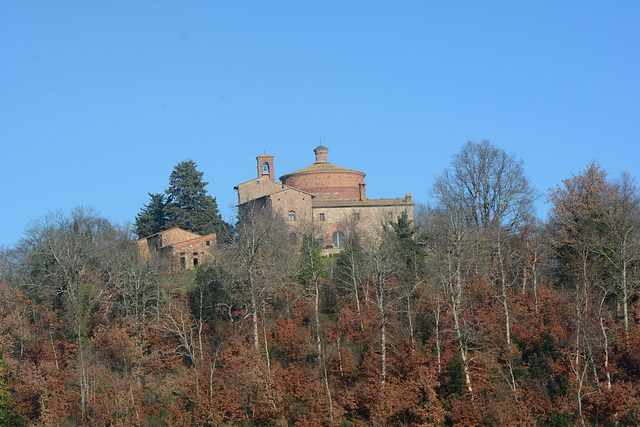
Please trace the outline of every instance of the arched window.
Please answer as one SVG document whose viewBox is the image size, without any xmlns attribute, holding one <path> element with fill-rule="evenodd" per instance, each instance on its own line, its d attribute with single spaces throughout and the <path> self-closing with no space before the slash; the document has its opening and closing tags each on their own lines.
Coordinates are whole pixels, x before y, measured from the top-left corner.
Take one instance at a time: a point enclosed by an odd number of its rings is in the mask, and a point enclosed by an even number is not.
<svg viewBox="0 0 640 427">
<path fill-rule="evenodd" d="M 288 214 L 288 219 L 291 221 L 295 221 L 296 219 L 296 215 L 295 211 L 291 210 Z"/>
<path fill-rule="evenodd" d="M 289 236 L 289 243 L 293 245 L 296 245 L 298 243 L 297 239 L 297 235 L 294 233 L 290 233 Z"/>
<path fill-rule="evenodd" d="M 263 165 L 263 174 L 269 174 L 269 164 L 268 162 L 264 162 Z"/>
<path fill-rule="evenodd" d="M 343 248 L 344 246 L 345 236 L 342 232 L 338 231 L 334 233 L 333 234 L 333 244 L 334 248 Z"/>
</svg>

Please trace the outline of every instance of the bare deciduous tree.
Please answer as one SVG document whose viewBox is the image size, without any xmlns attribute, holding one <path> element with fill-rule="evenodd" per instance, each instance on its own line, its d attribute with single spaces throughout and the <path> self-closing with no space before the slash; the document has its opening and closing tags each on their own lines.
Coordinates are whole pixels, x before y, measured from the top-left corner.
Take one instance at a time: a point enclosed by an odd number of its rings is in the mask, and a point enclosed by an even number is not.
<svg viewBox="0 0 640 427">
<path fill-rule="evenodd" d="M 493 242 L 493 250 L 497 264 L 498 277 L 500 285 L 500 298 L 505 314 L 506 344 L 509 348 L 511 344 L 509 309 L 508 305 L 504 247 L 505 241 L 525 220 L 533 211 L 533 204 L 536 198 L 536 193 L 525 174 L 523 161 L 516 158 L 513 154 L 509 155 L 503 150 L 495 147 L 485 140 L 480 143 L 469 142 L 453 157 L 451 169 L 446 170 L 436 180 L 433 191 L 440 205 L 448 209 L 455 207 L 461 225 L 472 231 L 484 234 L 489 242 Z"/>
<path fill-rule="evenodd" d="M 284 281 L 292 254 L 292 249 L 286 238 L 286 228 L 281 217 L 276 215 L 268 208 L 256 205 L 246 207 L 240 212 L 237 226 L 235 239 L 223 249 L 226 262 L 235 267 L 246 286 L 249 296 L 249 303 L 253 325 L 254 348 L 257 354 L 260 348 L 259 317 L 262 306 L 271 293 Z"/>
<path fill-rule="evenodd" d="M 120 229 L 90 209 L 75 208 L 68 217 L 60 212 L 47 215 L 39 221 L 33 222 L 26 232 L 26 237 L 20 242 L 20 252 L 25 255 L 23 266 L 23 279 L 28 287 L 42 296 L 51 298 L 65 310 L 73 327 L 77 350 L 77 370 L 79 377 L 81 409 L 82 421 L 87 421 L 87 406 L 91 393 L 88 371 L 90 345 L 89 334 L 89 324 L 91 313 L 96 305 L 112 298 L 115 294 L 112 290 L 117 283 L 119 275 L 115 273 L 117 258 L 121 250 L 131 244 L 131 235 L 127 229 Z"/>
</svg>

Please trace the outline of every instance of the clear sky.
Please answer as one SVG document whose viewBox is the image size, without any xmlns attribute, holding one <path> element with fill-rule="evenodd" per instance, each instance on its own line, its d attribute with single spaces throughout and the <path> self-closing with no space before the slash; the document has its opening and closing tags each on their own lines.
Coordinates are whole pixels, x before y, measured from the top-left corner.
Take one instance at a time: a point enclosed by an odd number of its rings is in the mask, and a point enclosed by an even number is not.
<svg viewBox="0 0 640 427">
<path fill-rule="evenodd" d="M 274 154 L 276 177 L 313 163 L 313 149 L 321 143 L 328 147 L 331 163 L 365 172 L 369 198 L 400 197 L 412 192 L 415 202 L 429 202 L 431 184 L 465 142 L 485 139 L 523 159 L 532 182 L 543 194 L 596 159 L 614 177 L 624 170 L 640 178 L 640 1 L 297 1 L 92 1 L 4 1 L 0 15 L 0 176 L 3 200 L 0 206 L 0 245 L 11 246 L 19 240 L 29 222 L 57 209 L 68 212 L 75 206 L 93 207 L 112 222 L 132 222 L 151 192 L 163 192 L 175 164 L 190 158 L 197 163 L 226 220 L 231 220 L 237 197 L 233 185 L 256 177 L 256 154 Z M 538 205 L 538 216 L 545 218 L 547 209 L 543 198 Z"/>
</svg>

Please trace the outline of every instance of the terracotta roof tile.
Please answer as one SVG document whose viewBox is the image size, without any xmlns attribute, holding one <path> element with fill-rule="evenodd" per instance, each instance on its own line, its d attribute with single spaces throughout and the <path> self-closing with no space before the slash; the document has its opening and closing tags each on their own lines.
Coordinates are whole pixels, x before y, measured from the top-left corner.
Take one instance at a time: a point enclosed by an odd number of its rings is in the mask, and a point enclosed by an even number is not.
<svg viewBox="0 0 640 427">
<path fill-rule="evenodd" d="M 365 173 L 363 172 L 334 165 L 327 162 L 322 162 L 320 163 L 315 163 L 305 168 L 296 171 L 291 173 L 286 174 L 280 177 L 280 180 L 283 180 L 293 175 L 300 174 L 322 172 L 347 172 L 361 174 L 365 177 Z"/>
<path fill-rule="evenodd" d="M 408 200 L 405 198 L 397 198 L 387 199 L 384 198 L 380 199 L 350 200 L 328 200 L 312 199 L 312 207 L 345 207 L 386 206 L 409 205 L 415 205 L 415 202 Z"/>
</svg>

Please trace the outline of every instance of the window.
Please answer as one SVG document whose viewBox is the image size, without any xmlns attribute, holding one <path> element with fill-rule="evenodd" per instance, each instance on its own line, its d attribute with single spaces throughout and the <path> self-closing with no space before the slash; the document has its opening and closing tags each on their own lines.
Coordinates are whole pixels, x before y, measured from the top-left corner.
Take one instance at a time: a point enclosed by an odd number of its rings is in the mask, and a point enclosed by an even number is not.
<svg viewBox="0 0 640 427">
<path fill-rule="evenodd" d="M 296 219 L 296 215 L 295 211 L 291 210 L 293 211 L 289 211 L 288 216 L 289 221 L 295 221 Z"/>
<path fill-rule="evenodd" d="M 181 266 L 182 268 L 186 267 L 186 259 L 183 255 L 182 257 L 180 257 Z"/>
<path fill-rule="evenodd" d="M 356 212 L 354 214 L 354 218 L 356 221 L 360 220 L 360 213 Z"/>
<path fill-rule="evenodd" d="M 344 241 L 345 237 L 343 233 L 338 231 L 334 233 L 333 234 L 333 246 L 336 248 L 343 248 L 344 246 Z"/>
<path fill-rule="evenodd" d="M 392 212 L 388 212 L 388 218 L 390 221 L 393 220 L 393 214 Z"/>
<path fill-rule="evenodd" d="M 297 235 L 294 233 L 290 233 L 289 236 L 289 243 L 293 245 L 296 245 L 297 243 Z"/>
<path fill-rule="evenodd" d="M 210 242 L 208 239 L 206 242 L 206 246 L 210 246 Z"/>
<path fill-rule="evenodd" d="M 320 213 L 319 216 L 319 220 L 321 221 L 325 221 L 325 215 L 324 213 Z"/>
<path fill-rule="evenodd" d="M 194 267 L 198 266 L 198 258 L 194 258 L 193 261 L 193 263 Z"/>
<path fill-rule="evenodd" d="M 317 245 L 321 247 L 325 246 L 324 245 L 324 240 L 321 238 L 317 238 L 316 241 Z"/>
<path fill-rule="evenodd" d="M 262 171 L 263 169 L 263 174 L 269 174 L 269 164 L 268 162 L 264 162 L 262 166 L 263 166 Z"/>
</svg>

